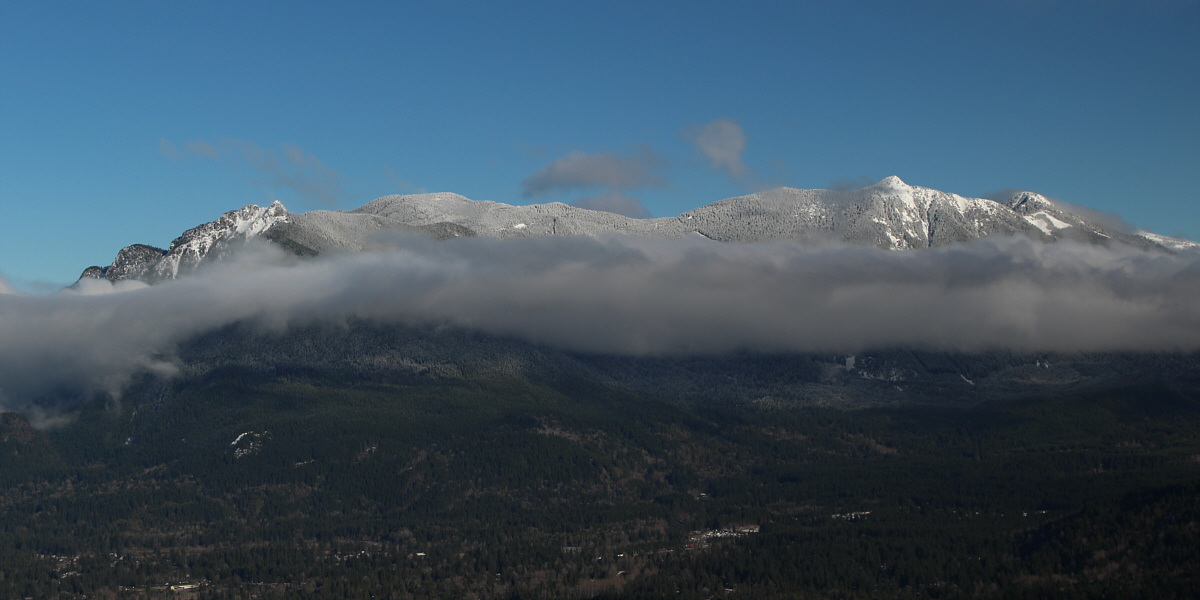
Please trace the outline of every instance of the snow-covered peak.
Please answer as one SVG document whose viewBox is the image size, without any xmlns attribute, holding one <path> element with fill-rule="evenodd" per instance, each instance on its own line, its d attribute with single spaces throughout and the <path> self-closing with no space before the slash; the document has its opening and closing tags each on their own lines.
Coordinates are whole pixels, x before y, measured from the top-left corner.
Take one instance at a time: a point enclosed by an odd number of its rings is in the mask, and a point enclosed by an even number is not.
<svg viewBox="0 0 1200 600">
<path fill-rule="evenodd" d="M 433 222 L 444 220 L 445 213 L 453 213 L 472 208 L 480 203 L 453 193 L 433 193 L 385 196 L 350 211 L 351 213 L 372 214 L 388 218 L 396 218 L 408 221 L 419 218 Z"/>
<path fill-rule="evenodd" d="M 480 236 L 500 238 L 566 236 L 630 235 L 666 239 L 700 236 L 716 241 L 749 242 L 780 240 L 823 243 L 829 241 L 903 250 L 942 246 L 986 237 L 1024 235 L 1041 241 L 1072 240 L 1096 244 L 1120 243 L 1172 251 L 1195 251 L 1200 244 L 1143 232 L 1133 234 L 1117 231 L 1033 192 L 1018 192 L 1006 202 L 964 197 L 906 183 L 892 175 L 869 187 L 845 191 L 778 188 L 719 201 L 670 218 L 635 219 L 607 212 L 589 210 L 556 202 L 523 206 L 472 200 L 451 192 L 383 197 L 351 211 L 315 211 L 290 215 L 278 200 L 267 206 L 248 205 L 183 233 L 166 250 L 136 245 L 125 248 L 111 266 L 85 269 L 84 276 L 153 282 L 176 278 L 207 259 L 222 257 L 233 242 L 259 235 L 301 256 L 314 256 L 331 248 L 356 252 L 369 248 L 380 231 L 391 230 L 426 234 L 438 239 Z"/>
<path fill-rule="evenodd" d="M 235 240 L 258 236 L 277 224 L 287 220 L 288 212 L 282 203 L 277 200 L 266 207 L 251 204 L 237 210 L 227 212 L 215 221 L 203 224 L 187 231 L 173 241 L 166 253 L 153 268 L 153 275 L 159 279 L 174 279 L 181 271 L 193 268 L 216 248 Z"/>
<path fill-rule="evenodd" d="M 893 175 L 885 178 L 873 186 L 872 187 L 895 189 L 911 189 L 911 186 L 902 181 L 898 176 Z"/>
<path fill-rule="evenodd" d="M 228 229 L 235 234 L 247 236 L 258 235 L 276 223 L 286 219 L 288 213 L 285 207 L 279 200 L 275 200 L 269 207 L 260 207 L 256 205 L 248 205 L 239 210 L 226 213 L 218 222 L 228 218 Z"/>
<path fill-rule="evenodd" d="M 1028 214 L 1049 209 L 1057 209 L 1056 205 L 1045 197 L 1033 192 L 1023 191 L 1015 194 L 1006 204 L 1010 209 L 1023 214 Z"/>
</svg>

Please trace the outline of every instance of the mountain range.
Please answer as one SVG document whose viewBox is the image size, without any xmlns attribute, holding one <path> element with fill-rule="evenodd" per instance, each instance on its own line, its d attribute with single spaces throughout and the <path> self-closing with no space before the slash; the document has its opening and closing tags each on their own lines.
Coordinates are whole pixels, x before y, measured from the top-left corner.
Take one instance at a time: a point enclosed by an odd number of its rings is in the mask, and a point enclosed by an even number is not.
<svg viewBox="0 0 1200 600">
<path fill-rule="evenodd" d="M 427 320 L 370 320 L 371 310 L 338 312 L 332 327 L 298 318 L 287 331 L 263 331 L 231 317 L 178 334 L 180 362 L 200 371 L 256 365 L 271 372 L 296 370 L 366 377 L 471 377 L 497 373 L 519 378 L 578 380 L 679 401 L 756 402 L 843 407 L 920 404 L 971 405 L 982 401 L 1154 381 L 1200 390 L 1196 375 L 1200 356 L 1189 344 L 1157 343 L 1138 346 L 1129 331 L 1094 353 L 1047 341 L 1082 334 L 1057 324 L 1069 318 L 1091 332 L 1128 313 L 1078 311 L 1080 305 L 1096 301 L 1103 286 L 1062 305 L 1063 314 L 1047 312 L 1059 296 L 1033 294 L 1017 318 L 990 320 L 989 311 L 1006 311 L 967 293 L 949 302 L 932 300 L 949 293 L 941 282 L 976 278 L 974 266 L 959 274 L 927 273 L 922 281 L 940 291 L 896 309 L 886 297 L 860 306 L 852 319 L 833 323 L 828 315 L 807 321 L 829 322 L 835 337 L 885 341 L 848 345 L 828 344 L 798 353 L 755 340 L 777 338 L 749 332 L 756 321 L 738 320 L 737 315 L 756 313 L 772 332 L 792 327 L 792 338 L 819 335 L 820 328 L 795 325 L 835 302 L 820 295 L 811 302 L 790 287 L 781 292 L 776 314 L 765 310 L 773 296 L 746 295 L 744 304 L 732 303 L 694 317 L 712 331 L 738 332 L 740 342 L 717 352 L 685 335 L 664 354 L 620 350 L 644 346 L 622 341 L 602 348 L 573 340 L 600 338 L 596 332 L 558 338 L 505 326 L 482 327 L 483 317 L 448 318 L 442 312 Z M 289 213 L 279 201 L 265 207 L 250 205 L 184 232 L 165 249 L 135 243 L 122 249 L 110 266 L 86 268 L 80 279 L 136 280 L 152 284 L 175 279 L 257 237 L 302 258 L 337 252 L 345 255 L 383 247 L 387 234 L 419 235 L 438 240 L 478 237 L 506 240 L 560 236 L 625 236 L 718 245 L 779 241 L 882 249 L 876 257 L 896 257 L 983 239 L 1022 236 L 1040 242 L 1133 248 L 1139 256 L 1191 254 L 1200 244 L 1125 228 L 1031 192 L 1015 192 L 1004 202 L 945 193 L 890 178 L 854 191 L 776 189 L 724 200 L 669 218 L 639 219 L 557 203 L 516 206 L 439 193 L 383 197 L 353 210 Z M 536 301 L 518 293 L 508 304 L 496 281 L 484 276 L 475 295 L 450 287 L 413 306 L 445 305 L 445 298 L 480 297 L 488 312 L 508 314 L 514 323 L 556 323 L 535 331 L 562 332 L 597 319 L 635 339 L 691 326 L 667 326 L 661 313 L 646 318 L 644 327 L 589 309 L 552 320 L 565 307 L 609 306 L 621 295 L 596 296 L 603 287 L 586 293 L 590 303 L 563 303 L 569 294 Z M 923 330 L 938 330 L 964 304 L 987 307 L 959 321 L 960 335 L 898 338 L 864 334 L 918 314 Z M 1147 270 L 1131 262 L 1114 270 L 1117 303 L 1131 304 L 1126 288 L 1145 288 L 1146 306 L 1161 307 L 1161 294 L 1188 294 L 1135 282 L 1118 269 Z M 980 290 L 988 296 L 1014 298 L 1002 286 L 1022 285 L 1029 267 L 1019 262 L 1000 270 L 1019 270 L 1020 276 Z M 1003 340 L 1021 339 L 1023 330 L 1060 332 L 1014 348 Z M 886 261 L 870 268 L 851 262 L 845 268 L 865 269 L 866 284 L 896 265 Z M 990 344 L 970 346 L 970 331 L 999 331 Z M 407 282 L 381 299 L 423 293 Z M 701 292 L 657 304 L 693 306 L 691 298 L 708 296 Z M 819 287 L 825 281 L 808 273 L 804 287 Z M 519 289 L 543 286 L 536 277 L 515 285 Z M 1087 288 L 1097 276 L 1087 274 L 1072 286 Z M 763 281 L 780 279 L 772 266 L 762 274 Z M 174 346 L 151 346 L 151 351 L 172 354 Z M 1068 268 L 1052 280 L 1080 277 Z M 1166 352 L 1138 353 L 1145 346 Z M 129 326 L 146 321 L 141 313 Z M 618 316 L 634 310 L 617 307 Z"/>
<path fill-rule="evenodd" d="M 88 267 L 73 291 L 48 297 L 4 296 L 0 315 L 0 548 L 0 597 L 595 598 L 1185 598 L 1200 584 L 1200 313 L 1192 308 L 1200 283 L 1195 243 L 1122 228 L 1027 191 L 1002 203 L 909 186 L 894 177 L 856 191 L 778 189 L 717 202 L 673 218 L 637 219 L 560 204 L 512 206 L 443 193 L 384 197 L 353 210 L 288 213 L 281 203 L 244 207 L 182 233 L 167 249 L 131 244 L 107 267 Z M 724 339 L 805 339 L 826 329 L 859 345 L 696 345 L 701 336 L 659 352 L 573 345 L 529 333 L 575 331 L 578 340 L 617 333 L 642 342 L 699 330 Z M 249 270 L 242 262 L 185 277 L 255 239 L 283 248 Z M 1098 332 L 1120 343 L 1061 347 L 1046 342 Z M 415 261 L 406 248 L 451 259 Z M 585 239 L 625 235 L 664 241 Z M 973 334 L 998 342 L 965 347 Z M 894 337 L 862 334 L 894 326 Z"/>
<path fill-rule="evenodd" d="M 250 205 L 183 232 L 165 249 L 137 243 L 123 248 L 109 266 L 88 266 L 80 278 L 102 278 L 113 282 L 130 279 L 154 283 L 184 275 L 206 260 L 223 256 L 238 242 L 257 236 L 300 256 L 314 256 L 333 249 L 357 252 L 370 249 L 380 233 L 390 231 L 424 234 L 436 239 L 482 236 L 504 239 L 530 237 L 623 235 L 667 239 L 701 236 L 716 241 L 746 243 L 785 240 L 807 243 L 840 243 L 892 250 L 911 250 L 948 245 L 982 238 L 1019 235 L 1046 242 L 1065 240 L 1103 245 L 1118 244 L 1169 252 L 1200 248 L 1196 242 L 1118 227 L 1030 191 L 1014 192 L 1006 202 L 962 196 L 907 184 L 893 175 L 872 186 L 846 191 L 779 188 L 722 200 L 673 217 L 640 219 L 556 203 L 517 206 L 487 201 L 474 201 L 453 193 L 384 196 L 353 210 L 289 213 L 278 200 L 266 207 Z"/>
</svg>

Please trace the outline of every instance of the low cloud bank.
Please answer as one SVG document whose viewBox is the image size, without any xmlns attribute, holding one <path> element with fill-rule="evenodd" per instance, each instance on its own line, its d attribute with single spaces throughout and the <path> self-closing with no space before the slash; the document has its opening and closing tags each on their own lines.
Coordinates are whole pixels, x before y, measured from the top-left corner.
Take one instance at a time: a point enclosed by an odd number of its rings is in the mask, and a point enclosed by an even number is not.
<svg viewBox="0 0 1200 600">
<path fill-rule="evenodd" d="M 1065 243 L 1046 245 L 1014 237 L 914 252 L 891 252 L 853 246 L 806 247 L 788 243 L 737 245 L 696 239 L 670 242 L 618 238 L 468 239 L 439 242 L 398 236 L 385 251 L 297 260 L 266 244 L 252 244 L 234 258 L 182 279 L 154 286 L 93 282 L 84 289 L 43 296 L 8 294 L 0 295 L 0 407 L 17 410 L 46 395 L 64 396 L 119 389 L 141 368 L 170 373 L 174 347 L 191 336 L 242 320 L 277 328 L 317 321 L 361 318 L 388 324 L 446 324 L 575 351 L 635 355 L 718 354 L 738 350 L 770 352 L 847 352 L 897 346 L 960 351 L 999 349 L 1030 351 L 1198 350 L 1200 340 L 1200 253 L 1179 256 Z"/>
</svg>

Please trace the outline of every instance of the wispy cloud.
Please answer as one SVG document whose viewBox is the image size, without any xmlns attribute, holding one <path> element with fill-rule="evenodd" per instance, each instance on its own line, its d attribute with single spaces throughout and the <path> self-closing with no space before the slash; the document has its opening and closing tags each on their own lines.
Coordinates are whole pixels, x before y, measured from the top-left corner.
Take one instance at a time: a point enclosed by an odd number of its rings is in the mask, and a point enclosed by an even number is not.
<svg viewBox="0 0 1200 600">
<path fill-rule="evenodd" d="M 1115 213 L 1067 202 L 1056 198 L 1047 198 L 1052 202 L 1067 211 L 1108 228 L 1119 232 L 1130 233 L 1139 229 L 1134 226 Z"/>
<path fill-rule="evenodd" d="M 182 154 L 173 142 L 165 138 L 160 138 L 158 146 L 159 151 L 162 155 L 174 158 L 179 158 Z"/>
<path fill-rule="evenodd" d="M 165 139 L 160 140 L 159 146 L 160 152 L 167 156 L 219 160 L 250 170 L 250 180 L 257 185 L 278 190 L 289 190 L 305 200 L 315 201 L 327 206 L 334 206 L 347 197 L 343 184 L 347 181 L 339 172 L 325 165 L 316 157 L 294 144 L 282 143 L 279 151 L 264 148 L 251 141 L 226 138 L 215 144 L 202 139 L 184 143 L 182 150 L 174 143 Z"/>
<path fill-rule="evenodd" d="M 19 295 L 30 294 L 39 294 L 43 295 L 57 292 L 63 288 L 63 282 L 55 282 L 38 279 L 15 278 L 9 279 L 0 274 L 0 295 L 9 294 Z"/>
<path fill-rule="evenodd" d="M 208 158 L 217 158 L 220 154 L 218 150 L 206 141 L 202 140 L 197 140 L 199 141 L 190 142 L 185 145 L 186 151 L 196 155 L 202 156 Z"/>
<path fill-rule="evenodd" d="M 390 168 L 385 168 L 383 174 L 392 184 L 402 192 L 408 194 L 419 194 L 427 192 L 426 188 L 415 186 Z"/>
<path fill-rule="evenodd" d="M 642 146 L 635 155 L 621 156 L 607 151 L 590 154 L 578 151 L 572 151 L 526 177 L 521 184 L 524 197 L 535 198 L 554 193 L 566 193 L 588 189 L 629 190 L 661 186 L 665 181 L 655 172 L 663 166 L 663 160 L 648 148 Z"/>
<path fill-rule="evenodd" d="M 610 212 L 633 218 L 650 218 L 651 214 L 640 200 L 619 191 L 614 190 L 603 194 L 585 197 L 571 202 L 571 206 L 592 210 Z"/>
<path fill-rule="evenodd" d="M 740 350 L 771 352 L 847 352 L 892 347 L 961 351 L 989 350 L 1038 351 L 1199 350 L 1200 340 L 1200 253 L 1172 255 L 1067 243 L 1045 245 L 1022 238 L 996 239 L 917 252 L 887 252 L 864 247 L 809 247 L 786 243 L 728 244 L 698 240 L 668 242 L 617 238 L 463 239 L 440 243 L 417 237 L 397 237 L 385 251 L 298 260 L 265 243 L 251 245 L 234 258 L 180 280 L 149 287 L 132 286 L 39 296 L 5 295 L 0 308 L 0 405 L 17 409 L 49 394 L 69 401 L 94 390 L 117 390 L 140 369 L 170 372 L 177 343 L 238 321 L 274 327 L 357 318 L 385 325 L 424 324 L 456 327 L 573 351 L 635 355 L 708 355 Z"/>
<path fill-rule="evenodd" d="M 746 147 L 747 138 L 741 125 L 732 119 L 718 118 L 702 126 L 688 126 L 680 134 L 691 143 L 698 154 L 707 161 L 710 167 L 724 172 L 735 179 L 744 179 L 751 172 L 743 161 L 742 155 Z"/>
<path fill-rule="evenodd" d="M 588 153 L 572 151 L 526 177 L 521 183 L 524 197 L 538 198 L 553 194 L 600 191 L 602 193 L 583 196 L 569 203 L 573 206 L 600 211 L 611 212 L 635 218 L 649 218 L 650 213 L 639 199 L 626 193 L 632 190 L 663 186 L 665 182 L 658 172 L 664 165 L 664 161 L 648 148 L 642 145 L 635 154 L 622 156 L 610 152 Z"/>
</svg>

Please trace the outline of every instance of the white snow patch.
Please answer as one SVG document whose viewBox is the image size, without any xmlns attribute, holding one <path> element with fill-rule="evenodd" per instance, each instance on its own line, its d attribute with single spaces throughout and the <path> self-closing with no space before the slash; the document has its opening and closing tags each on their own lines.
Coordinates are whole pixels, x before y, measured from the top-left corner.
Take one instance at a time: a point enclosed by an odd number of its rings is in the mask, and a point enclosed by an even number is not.
<svg viewBox="0 0 1200 600">
<path fill-rule="evenodd" d="M 1072 227 L 1072 225 L 1062 221 L 1043 211 L 1039 211 L 1031 215 L 1025 215 L 1024 219 L 1048 235 L 1054 235 L 1054 230 Z"/>
<path fill-rule="evenodd" d="M 1062 229 L 1072 227 L 1072 225 L 1057 219 L 1053 216 L 1043 211 L 1040 211 L 1034 215 L 1041 216 L 1045 218 L 1049 221 L 1050 225 L 1058 229 Z"/>
<path fill-rule="evenodd" d="M 524 229 L 528 226 L 524 223 L 519 223 L 515 225 L 514 224 L 513 229 L 519 230 Z"/>
<path fill-rule="evenodd" d="M 1048 235 L 1053 235 L 1053 233 L 1048 226 L 1048 223 L 1042 221 L 1042 220 L 1035 218 L 1035 216 L 1024 216 L 1025 220 L 1030 223 L 1036 227 L 1044 233 Z"/>
<path fill-rule="evenodd" d="M 889 239 L 892 245 L 890 249 L 895 250 L 899 250 L 904 249 L 906 245 L 903 240 L 896 237 L 889 228 L 885 228 L 884 232 Z"/>
<path fill-rule="evenodd" d="M 236 234 L 249 237 L 261 234 L 275 224 L 286 220 L 287 214 L 281 203 L 277 200 L 267 207 L 248 206 L 234 213 L 232 217 L 233 225 L 232 229 Z"/>
<path fill-rule="evenodd" d="M 1179 250 L 1200 248 L 1200 243 L 1193 242 L 1187 239 L 1177 238 L 1150 233 L 1145 231 L 1140 231 L 1135 234 L 1144 238 L 1174 250 Z"/>
<path fill-rule="evenodd" d="M 968 210 L 974 206 L 974 202 L 971 200 L 955 194 L 951 194 L 950 199 L 956 207 L 960 214 L 965 214 Z"/>
</svg>

